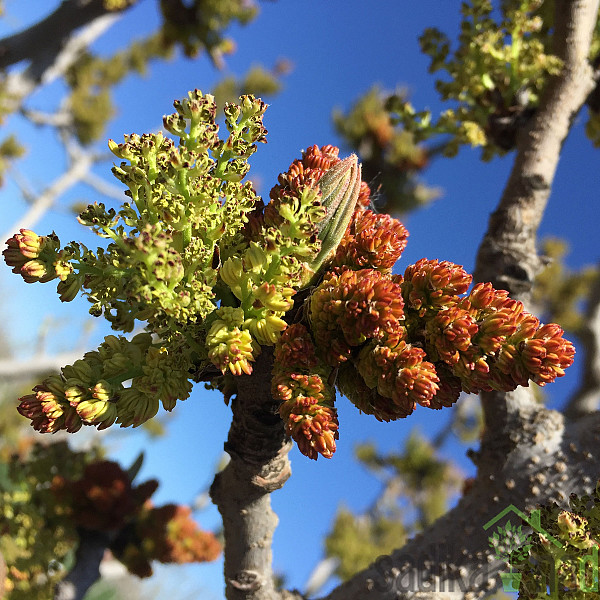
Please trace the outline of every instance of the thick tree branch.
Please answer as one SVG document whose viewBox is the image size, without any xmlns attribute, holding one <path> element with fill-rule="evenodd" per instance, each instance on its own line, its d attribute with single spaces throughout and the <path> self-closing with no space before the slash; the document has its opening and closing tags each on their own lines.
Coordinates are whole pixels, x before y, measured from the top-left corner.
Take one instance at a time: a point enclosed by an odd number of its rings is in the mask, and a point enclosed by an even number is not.
<svg viewBox="0 0 600 600">
<path fill-rule="evenodd" d="M 488 228 L 478 252 L 475 274 L 475 281 L 492 281 L 496 287 L 509 290 L 512 297 L 528 302 L 534 280 L 542 265 L 536 249 L 537 233 L 550 193 L 562 147 L 574 118 L 585 102 L 595 83 L 595 76 L 588 59 L 592 34 L 598 13 L 599 0 L 556 0 L 555 12 L 554 52 L 564 63 L 560 74 L 551 79 L 530 125 L 518 138 L 517 151 L 513 168 L 496 211 L 491 215 Z M 512 404 L 509 397 L 496 393 L 483 393 L 482 397 L 485 425 L 499 436 L 502 431 L 506 432 L 507 411 L 520 411 L 524 406 Z"/>
<path fill-rule="evenodd" d="M 64 0 L 57 9 L 45 18 L 25 30 L 0 40 L 0 70 L 25 60 L 47 66 L 52 63 L 61 50 L 76 30 L 107 14 L 115 15 L 115 11 L 107 10 L 104 0 Z M 44 40 L 44 44 L 39 44 L 40 40 Z M 131 6 L 136 2 L 130 2 Z"/>
<path fill-rule="evenodd" d="M 536 249 L 536 234 L 547 203 L 563 143 L 566 138 L 573 120 L 595 84 L 594 73 L 587 60 L 592 33 L 598 13 L 598 0 L 556 0 L 554 53 L 565 62 L 561 73 L 551 79 L 530 125 L 519 137 L 514 165 L 498 207 L 492 215 L 478 254 L 475 275 L 476 281 L 491 281 L 526 302 L 534 279 L 540 267 L 540 261 Z"/>
<path fill-rule="evenodd" d="M 225 541 L 225 562 L 226 596 L 228 600 L 280 600 L 294 596 L 275 590 L 272 568 L 272 537 L 278 520 L 270 505 L 270 493 L 282 487 L 292 472 L 287 454 L 291 445 L 285 435 L 283 423 L 277 411 L 278 403 L 271 397 L 270 388 L 272 361 L 272 349 L 264 348 L 254 364 L 253 375 L 237 377 L 238 394 L 232 401 L 233 418 L 225 449 L 232 458 L 225 469 L 216 475 L 209 494 L 223 517 Z"/>
<path fill-rule="evenodd" d="M 390 556 L 381 557 L 370 567 L 336 589 L 323 600 L 383 600 L 417 598 L 472 598 L 484 596 L 499 587 L 498 572 L 505 569 L 505 564 L 494 559 L 487 539 L 493 531 L 484 529 L 484 525 L 511 504 L 526 513 L 540 504 L 555 502 L 564 505 L 569 493 L 586 493 L 593 489 L 600 470 L 600 458 L 596 450 L 600 437 L 600 414 L 595 414 L 584 421 L 569 422 L 567 427 L 561 413 L 544 409 L 532 412 L 522 426 L 515 422 L 513 449 L 498 462 L 498 453 L 479 454 L 475 457 L 479 470 L 476 480 L 457 506 L 433 525 Z M 520 524 L 513 514 L 512 524 Z"/>
</svg>

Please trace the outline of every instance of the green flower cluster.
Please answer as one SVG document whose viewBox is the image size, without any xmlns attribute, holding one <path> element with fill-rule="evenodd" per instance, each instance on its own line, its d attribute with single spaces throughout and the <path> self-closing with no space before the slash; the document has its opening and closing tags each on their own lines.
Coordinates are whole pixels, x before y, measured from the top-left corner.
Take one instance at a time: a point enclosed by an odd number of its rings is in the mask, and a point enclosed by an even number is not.
<svg viewBox="0 0 600 600">
<path fill-rule="evenodd" d="M 447 80 L 439 79 L 436 85 L 443 100 L 456 102 L 457 107 L 444 111 L 435 123 L 429 110 L 418 112 L 400 96 L 390 101 L 390 107 L 404 127 L 415 134 L 417 142 L 435 134 L 449 134 L 453 137 L 444 152 L 453 156 L 463 144 L 483 147 L 483 159 L 489 160 L 496 154 L 511 150 L 514 146 L 517 132 L 532 115 L 549 76 L 559 73 L 562 62 L 550 52 L 550 39 L 544 0 L 513 0 L 501 3 L 501 10 L 494 8 L 490 0 L 470 0 L 461 4 L 462 19 L 457 49 L 451 50 L 451 41 L 446 34 L 435 28 L 428 28 L 420 38 L 422 51 L 431 57 L 430 72 L 444 71 L 449 75 Z"/>
<path fill-rule="evenodd" d="M 519 599 L 534 600 L 541 600 L 548 597 L 547 590 L 549 585 L 553 596 L 560 599 L 589 600 L 598 598 L 598 556 L 600 529 L 600 481 L 593 495 L 579 496 L 572 494 L 569 500 L 569 510 L 564 509 L 555 504 L 539 508 L 539 531 L 532 531 L 525 541 L 528 552 L 516 551 L 511 554 L 510 563 L 522 575 L 519 590 Z"/>
</svg>

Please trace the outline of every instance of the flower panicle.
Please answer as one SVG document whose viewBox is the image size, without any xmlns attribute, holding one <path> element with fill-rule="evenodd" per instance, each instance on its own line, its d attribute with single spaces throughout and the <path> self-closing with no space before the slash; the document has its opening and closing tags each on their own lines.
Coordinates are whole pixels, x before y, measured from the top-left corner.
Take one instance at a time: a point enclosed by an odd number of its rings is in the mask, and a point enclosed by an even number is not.
<svg viewBox="0 0 600 600">
<path fill-rule="evenodd" d="M 157 414 L 160 402 L 166 410 L 172 410 L 177 399 L 184 400 L 191 393 L 191 384 L 188 379 L 190 365 L 186 358 L 174 349 L 153 345 L 150 334 L 139 334 L 129 341 L 122 337 L 107 336 L 97 351 L 89 352 L 81 359 L 70 365 L 63 367 L 61 374 L 48 377 L 40 384 L 33 388 L 33 393 L 19 399 L 18 411 L 30 420 L 34 429 L 43 433 L 53 433 L 62 429 L 71 433 L 77 431 L 84 425 L 96 426 L 99 430 L 105 429 L 116 423 L 123 427 L 140 425 Z M 130 379 L 131 387 L 123 386 Z"/>
<path fill-rule="evenodd" d="M 337 413 L 334 406 L 335 396 L 334 387 L 327 382 L 332 369 L 320 366 L 315 351 L 315 347 L 309 332 L 304 325 L 297 323 L 286 329 L 275 346 L 272 386 L 273 397 L 281 402 L 279 412 L 285 424 L 287 434 L 295 440 L 300 451 L 311 459 L 317 459 L 319 454 L 326 458 L 332 458 L 336 448 L 335 441 L 339 438 Z"/>
</svg>

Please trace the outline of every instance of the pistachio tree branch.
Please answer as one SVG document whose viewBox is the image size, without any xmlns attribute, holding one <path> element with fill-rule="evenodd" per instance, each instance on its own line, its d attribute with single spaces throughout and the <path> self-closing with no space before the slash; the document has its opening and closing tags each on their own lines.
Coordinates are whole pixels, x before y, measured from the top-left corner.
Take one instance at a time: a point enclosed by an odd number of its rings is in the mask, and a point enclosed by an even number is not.
<svg viewBox="0 0 600 600">
<path fill-rule="evenodd" d="M 473 598 L 485 596 L 499 587 L 498 572 L 506 568 L 504 563 L 494 559 L 487 539 L 494 532 L 483 527 L 510 504 L 525 512 L 540 504 L 555 502 L 564 505 L 570 493 L 587 493 L 594 487 L 600 463 L 596 449 L 600 435 L 600 414 L 595 414 L 584 421 L 567 424 L 560 413 L 542 409 L 530 412 L 528 423 L 513 432 L 514 448 L 499 461 L 499 454 L 489 449 L 481 452 L 474 457 L 479 469 L 473 485 L 454 508 L 430 527 L 389 556 L 380 557 L 373 565 L 336 589 L 322 600 L 390 600 L 413 598 L 439 600 L 454 598 Z"/>
<path fill-rule="evenodd" d="M 228 600 L 281 600 L 295 596 L 276 590 L 273 577 L 271 543 L 278 518 L 271 508 L 270 493 L 282 487 L 291 474 L 290 463 L 287 455 L 291 446 L 285 435 L 283 423 L 277 411 L 278 402 L 273 399 L 270 390 L 272 362 L 272 350 L 265 347 L 254 364 L 252 376 L 243 375 L 237 378 L 238 395 L 232 400 L 233 419 L 225 449 L 231 458 L 224 470 L 217 474 L 210 490 L 211 497 L 222 515 L 225 540 L 225 564 L 226 596 Z"/>
<path fill-rule="evenodd" d="M 80 531 L 80 542 L 76 554 L 74 567 L 64 579 L 57 583 L 54 594 L 54 600 L 82 600 L 91 586 L 97 581 L 100 575 L 99 567 L 105 552 L 110 543 L 110 536 L 104 532 Z"/>
<path fill-rule="evenodd" d="M 75 31 L 106 15 L 115 16 L 124 11 L 138 1 L 133 0 L 124 8 L 119 11 L 107 9 L 104 0 L 63 0 L 56 10 L 40 21 L 20 32 L 0 39 L 0 70 L 24 61 L 29 61 L 30 65 L 40 64 L 44 69 L 37 68 L 33 69 L 39 73 L 53 63 Z M 45 44 L 40 44 L 38 40 L 44 40 Z"/>
<path fill-rule="evenodd" d="M 581 345 L 585 348 L 582 369 L 581 384 L 570 399 L 564 412 L 566 417 L 574 419 L 584 416 L 597 410 L 600 402 L 600 276 L 595 282 L 590 292 L 584 321 L 579 336 Z"/>
</svg>

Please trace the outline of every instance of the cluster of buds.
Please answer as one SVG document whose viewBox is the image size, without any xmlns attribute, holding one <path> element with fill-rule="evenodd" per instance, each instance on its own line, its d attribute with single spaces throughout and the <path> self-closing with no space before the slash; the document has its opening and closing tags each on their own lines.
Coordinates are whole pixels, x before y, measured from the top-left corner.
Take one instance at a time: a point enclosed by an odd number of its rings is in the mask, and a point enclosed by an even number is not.
<svg viewBox="0 0 600 600">
<path fill-rule="evenodd" d="M 563 375 L 565 369 L 573 362 L 574 346 L 562 337 L 562 329 L 554 324 L 540 325 L 539 320 L 525 311 L 522 304 L 509 298 L 507 292 L 496 290 L 489 284 L 479 284 L 468 293 L 473 278 L 460 266 L 446 261 L 422 259 L 407 268 L 403 276 L 392 274 L 392 269 L 406 245 L 407 233 L 403 225 L 388 215 L 378 215 L 368 209 L 368 195 L 361 186 L 362 199 L 357 201 L 358 188 L 341 180 L 340 187 L 352 188 L 350 203 L 354 211 L 343 236 L 328 242 L 336 244 L 305 304 L 303 315 L 305 326 L 297 323 L 285 330 L 276 347 L 272 394 L 283 402 L 280 410 L 288 431 L 296 440 L 301 451 L 315 459 L 318 453 L 331 457 L 331 446 L 320 452 L 321 437 L 309 426 L 305 414 L 312 415 L 317 406 L 332 406 L 333 393 L 323 393 L 324 374 L 335 372 L 338 388 L 362 411 L 384 421 L 407 417 L 419 405 L 434 409 L 451 406 L 462 392 L 510 391 L 533 382 L 544 385 Z M 312 159 L 313 151 L 301 161 L 295 161 L 273 191 L 276 202 L 285 190 L 286 202 L 291 203 L 296 191 L 295 182 L 306 176 L 301 168 Z M 292 341 L 313 357 L 313 364 L 296 365 L 287 348 Z M 332 155 L 331 147 L 322 148 Z"/>
<path fill-rule="evenodd" d="M 47 236 L 39 236 L 31 230 L 22 229 L 7 241 L 7 247 L 3 252 L 4 258 L 7 265 L 12 268 L 13 273 L 18 274 L 28 283 L 40 282 L 44 283 L 60 277 L 63 281 L 71 271 L 69 265 L 60 260 L 58 250 L 60 246 L 60 241 L 54 233 Z"/>
<path fill-rule="evenodd" d="M 316 459 L 318 454 L 330 458 L 336 450 L 335 441 L 338 437 L 338 426 L 337 413 L 334 405 L 336 389 L 328 382 L 332 369 L 319 364 L 314 343 L 309 332 L 305 326 L 298 323 L 288 327 L 279 339 L 275 349 L 275 359 L 272 382 L 272 393 L 274 398 L 281 401 L 279 412 L 286 425 L 286 431 L 296 442 L 301 452 L 310 458 Z"/>
<path fill-rule="evenodd" d="M 62 429 L 72 433 L 77 431 L 84 425 L 92 425 L 101 430 L 110 426 L 116 422 L 122 426 L 138 426 L 156 415 L 161 401 L 165 410 L 172 410 L 178 399 L 186 399 L 191 391 L 188 369 L 190 365 L 181 361 L 179 355 L 172 356 L 164 346 L 153 346 L 151 334 L 137 334 L 131 341 L 119 336 L 107 336 L 97 351 L 89 352 L 73 364 L 63 367 L 60 375 L 52 375 L 34 387 L 33 393 L 21 398 L 17 411 L 31 420 L 33 428 L 43 433 L 52 433 Z M 124 382 L 132 380 L 131 387 L 125 387 Z"/>
<path fill-rule="evenodd" d="M 510 563 L 521 575 L 519 598 L 531 600 L 545 594 L 547 582 L 553 582 L 553 589 L 558 590 L 558 596 L 584 600 L 598 595 L 597 564 L 599 547 L 600 499 L 600 481 L 593 494 L 580 496 L 571 493 L 568 511 L 554 503 L 536 509 L 539 529 L 530 533 L 525 543 L 529 550 L 526 554 L 515 552 L 510 556 Z"/>
<path fill-rule="evenodd" d="M 261 346 L 276 346 L 273 387 L 286 428 L 306 455 L 331 457 L 339 433 L 334 403 L 334 381 L 360 409 L 384 421 L 408 416 L 418 405 L 436 409 L 455 403 L 461 391 L 511 390 L 530 381 L 543 385 L 562 375 L 573 359 L 574 349 L 557 325 L 543 325 L 504 293 L 484 283 L 467 294 L 472 278 L 457 264 L 424 259 L 407 268 L 403 277 L 391 273 L 406 244 L 408 233 L 397 219 L 370 211 L 370 193 L 355 155 L 342 160 L 334 146 L 311 147 L 278 178 L 266 207 L 248 183 L 243 183 L 256 143 L 265 141 L 264 103 L 248 95 L 224 108 L 228 139 L 220 140 L 214 98 L 196 91 L 174 104 L 177 112 L 163 119 L 166 130 L 180 139 L 178 144 L 161 133 L 126 136 L 124 144 L 108 144 L 121 163 L 112 172 L 127 188 L 128 201 L 117 211 L 96 204 L 87 208 L 78 220 L 111 243 L 93 252 L 75 241 L 61 249 L 57 236 L 40 237 L 26 230 L 10 238 L 4 259 L 29 282 L 58 277 L 61 300 L 71 300 L 80 288 L 90 297 L 93 315 L 105 315 L 114 329 L 130 332 L 136 319 L 146 322 L 148 332 L 130 341 L 110 335 L 99 350 L 64 368 L 60 376 L 51 376 L 20 401 L 19 410 L 41 432 L 76 431 L 82 426 L 139 425 L 156 414 L 161 401 L 166 411 L 190 395 L 193 373 L 213 373 L 216 366 L 230 391 L 234 377 L 250 375 Z M 303 348 L 311 359 L 302 359 L 295 347 Z"/>
</svg>

